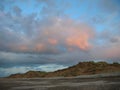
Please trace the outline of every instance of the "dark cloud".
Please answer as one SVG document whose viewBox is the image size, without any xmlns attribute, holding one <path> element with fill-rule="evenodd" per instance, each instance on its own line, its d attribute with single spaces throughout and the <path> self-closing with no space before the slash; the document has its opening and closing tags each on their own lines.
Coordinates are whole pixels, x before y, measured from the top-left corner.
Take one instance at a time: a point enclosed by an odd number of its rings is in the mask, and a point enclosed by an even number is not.
<svg viewBox="0 0 120 90">
<path fill-rule="evenodd" d="M 20 16 L 21 15 L 21 11 L 22 11 L 18 6 L 14 6 L 13 10 L 17 16 Z"/>
<path fill-rule="evenodd" d="M 79 52 L 74 52 L 66 53 L 68 52 L 61 54 L 53 55 L 49 55 L 33 54 L 28 54 L 16 53 L 4 52 L 0 52 L 0 61 L 1 59 L 0 66 L 4 67 L 3 66 L 7 67 L 6 66 L 8 67 L 11 66 L 29 65 L 40 64 L 49 64 L 47 63 L 52 64 L 52 63 L 56 64 L 69 65 L 75 64 L 80 61 L 83 60 L 90 60 L 92 59 L 91 55 L 87 52 L 83 52 L 77 51 Z"/>
<path fill-rule="evenodd" d="M 118 11 L 116 12 L 120 11 L 120 10 L 119 6 L 120 2 L 119 0 L 101 0 L 99 3 L 101 10 L 105 11 L 106 12 L 112 13 Z"/>
<path fill-rule="evenodd" d="M 110 39 L 110 42 L 115 43 L 116 43 L 120 42 L 120 38 L 118 37 L 114 37 Z"/>
</svg>

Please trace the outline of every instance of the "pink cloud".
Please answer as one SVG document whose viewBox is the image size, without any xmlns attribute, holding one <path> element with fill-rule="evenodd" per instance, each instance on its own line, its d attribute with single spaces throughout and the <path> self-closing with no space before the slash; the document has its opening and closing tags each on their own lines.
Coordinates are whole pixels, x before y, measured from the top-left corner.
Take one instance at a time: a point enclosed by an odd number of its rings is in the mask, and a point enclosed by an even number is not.
<svg viewBox="0 0 120 90">
<path fill-rule="evenodd" d="M 19 50 L 23 51 L 27 51 L 28 49 L 29 48 L 25 45 L 22 45 L 18 47 L 19 49 Z"/>
<path fill-rule="evenodd" d="M 48 41 L 51 45 L 55 45 L 59 42 L 55 39 L 50 38 L 49 40 L 48 38 Z"/>
<path fill-rule="evenodd" d="M 88 33 L 83 33 L 83 34 L 78 32 L 79 34 L 78 35 L 76 34 L 73 36 L 67 37 L 66 40 L 66 44 L 69 46 L 75 46 L 83 50 L 85 50 L 89 48 L 90 46 L 90 45 L 88 41 L 90 37 L 89 37 Z"/>
<path fill-rule="evenodd" d="M 37 28 L 32 35 L 32 37 L 27 35 L 28 34 L 21 34 L 17 35 L 18 32 L 12 32 L 12 31 L 8 29 L 10 36 L 14 37 L 12 38 L 16 38 L 19 40 L 10 44 L 9 42 L 9 48 L 13 51 L 22 52 L 37 52 L 35 53 L 42 52 L 51 52 L 52 54 L 52 51 L 55 52 L 59 50 L 58 46 L 62 47 L 61 46 L 61 45 L 67 49 L 76 50 L 76 48 L 73 49 L 73 47 L 77 47 L 77 49 L 79 48 L 81 50 L 88 50 L 91 46 L 90 42 L 89 41 L 94 35 L 94 31 L 92 27 L 87 25 L 88 24 L 84 23 L 77 22 L 73 20 L 67 18 L 61 19 L 63 18 L 54 18 L 49 21 L 51 23 L 49 24 L 43 23 L 45 24 L 41 27 L 37 26 L 35 27 Z M 32 29 L 31 31 L 33 31 Z"/>
<path fill-rule="evenodd" d="M 37 44 L 36 44 L 33 51 L 37 52 L 41 52 L 45 50 L 46 48 L 44 44 L 40 43 L 39 43 Z"/>
<path fill-rule="evenodd" d="M 87 49 L 91 48 L 92 45 L 90 44 L 89 40 L 93 38 L 94 36 L 94 29 L 90 26 L 85 23 L 76 22 L 73 20 L 67 19 L 63 20 L 65 19 L 55 19 L 54 21 L 53 19 L 52 25 L 44 28 L 44 34 L 43 32 L 44 37 L 47 37 L 48 39 L 48 41 L 47 42 L 52 45 L 56 45 L 54 46 L 61 44 L 62 44 L 66 45 L 68 49 L 74 47 L 76 47 L 83 50 L 87 50 Z"/>
</svg>

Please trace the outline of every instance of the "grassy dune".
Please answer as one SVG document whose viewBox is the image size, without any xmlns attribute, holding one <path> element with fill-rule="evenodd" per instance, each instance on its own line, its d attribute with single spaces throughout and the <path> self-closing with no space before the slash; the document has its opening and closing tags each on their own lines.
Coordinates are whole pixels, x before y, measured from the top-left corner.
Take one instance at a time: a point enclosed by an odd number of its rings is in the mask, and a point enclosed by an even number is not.
<svg viewBox="0 0 120 90">
<path fill-rule="evenodd" d="M 39 78 L 41 77 L 45 77 L 43 78 L 48 77 L 72 77 L 82 75 L 91 75 L 96 74 L 107 73 L 120 72 L 120 64 L 118 63 L 114 63 L 110 64 L 105 62 L 94 62 L 90 61 L 92 62 L 81 62 L 76 65 L 70 67 L 65 69 L 59 70 L 52 72 L 50 72 L 46 73 L 48 72 L 34 71 L 29 71 L 23 74 L 14 74 L 9 76 L 8 78 L 34 78 L 39 77 Z"/>
</svg>

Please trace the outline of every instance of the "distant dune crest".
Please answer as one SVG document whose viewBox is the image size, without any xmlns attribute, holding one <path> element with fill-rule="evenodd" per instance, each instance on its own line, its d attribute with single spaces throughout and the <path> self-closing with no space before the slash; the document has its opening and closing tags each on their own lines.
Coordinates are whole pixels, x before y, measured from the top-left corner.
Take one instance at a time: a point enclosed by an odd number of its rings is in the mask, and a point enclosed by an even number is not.
<svg viewBox="0 0 120 90">
<path fill-rule="evenodd" d="M 76 65 L 70 67 L 65 69 L 59 70 L 53 72 L 49 72 L 33 71 L 29 71 L 23 74 L 13 74 L 8 77 L 9 78 L 30 78 L 45 77 L 70 77 L 82 75 L 90 75 L 94 74 L 109 73 L 116 72 L 120 72 L 120 64 L 116 62 L 111 64 L 104 62 L 96 62 L 91 61 L 87 62 L 81 62 Z"/>
</svg>

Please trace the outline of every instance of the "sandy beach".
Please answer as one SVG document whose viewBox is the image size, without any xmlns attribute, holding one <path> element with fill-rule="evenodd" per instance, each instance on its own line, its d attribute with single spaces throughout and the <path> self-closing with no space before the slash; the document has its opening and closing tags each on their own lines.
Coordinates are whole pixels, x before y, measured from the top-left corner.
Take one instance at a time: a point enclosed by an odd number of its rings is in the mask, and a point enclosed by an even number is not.
<svg viewBox="0 0 120 90">
<path fill-rule="evenodd" d="M 119 74 L 110 74 L 112 75 L 106 74 L 98 74 L 96 75 L 84 75 L 76 77 L 63 77 L 47 78 L 20 78 L 16 79 L 8 78 L 1 78 L 0 81 L 0 90 L 120 90 L 120 78 Z"/>
</svg>

